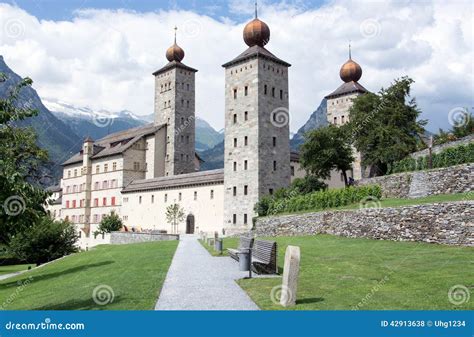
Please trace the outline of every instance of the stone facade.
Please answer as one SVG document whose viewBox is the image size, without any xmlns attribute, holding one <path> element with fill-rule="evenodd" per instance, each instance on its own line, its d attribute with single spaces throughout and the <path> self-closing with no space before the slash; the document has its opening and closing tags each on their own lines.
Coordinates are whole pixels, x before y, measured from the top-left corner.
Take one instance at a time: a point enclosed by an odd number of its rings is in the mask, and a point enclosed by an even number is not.
<svg viewBox="0 0 474 337">
<path fill-rule="evenodd" d="M 470 143 L 474 142 L 474 134 L 472 134 L 456 141 L 450 142 L 436 146 L 435 145 L 432 149 L 432 154 L 437 154 L 448 148 L 456 147 L 462 145 L 467 145 Z M 428 156 L 429 154 L 429 149 L 425 149 L 411 154 L 410 156 L 415 159 L 421 157 Z"/>
<path fill-rule="evenodd" d="M 356 238 L 367 238 L 400 241 L 415 241 L 454 245 L 474 246 L 474 201 L 455 202 L 410 206 L 395 208 L 385 208 L 344 211 L 328 211 L 312 213 L 258 218 L 254 234 L 258 236 L 289 236 L 327 234 Z"/>
<path fill-rule="evenodd" d="M 384 198 L 399 198 L 418 197 L 431 195 L 448 194 L 470 192 L 474 190 L 474 163 L 442 168 L 424 171 L 407 172 L 378 177 L 370 178 L 357 181 L 357 185 L 369 185 L 376 184 L 381 186 Z"/>
<path fill-rule="evenodd" d="M 125 244 L 146 242 L 155 241 L 170 241 L 179 240 L 179 235 L 169 234 L 158 234 L 144 233 L 122 232 L 112 232 L 110 235 L 110 244 Z"/>
<path fill-rule="evenodd" d="M 224 172 L 225 176 L 224 197 L 224 226 L 227 233 L 249 229 L 252 223 L 251 219 L 255 214 L 253 209 L 255 204 L 262 196 L 270 194 L 282 187 L 289 186 L 291 177 L 290 165 L 289 130 L 288 65 L 265 58 L 257 55 L 225 66 L 225 145 Z"/>
</svg>

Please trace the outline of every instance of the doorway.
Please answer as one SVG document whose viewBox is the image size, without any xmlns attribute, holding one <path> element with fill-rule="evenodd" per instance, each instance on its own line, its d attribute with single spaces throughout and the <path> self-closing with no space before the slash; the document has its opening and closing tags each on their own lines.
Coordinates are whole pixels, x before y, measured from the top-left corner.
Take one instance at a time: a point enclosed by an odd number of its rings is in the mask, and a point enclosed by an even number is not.
<svg viewBox="0 0 474 337">
<path fill-rule="evenodd" d="M 194 215 L 190 214 L 187 216 L 186 223 L 186 234 L 194 234 L 195 226 L 195 220 Z"/>
</svg>

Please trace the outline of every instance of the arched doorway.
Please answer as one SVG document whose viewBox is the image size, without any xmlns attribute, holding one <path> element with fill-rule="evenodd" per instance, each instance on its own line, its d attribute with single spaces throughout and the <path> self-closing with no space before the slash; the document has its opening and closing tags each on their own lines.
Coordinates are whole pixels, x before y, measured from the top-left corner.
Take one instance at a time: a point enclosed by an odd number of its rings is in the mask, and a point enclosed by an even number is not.
<svg viewBox="0 0 474 337">
<path fill-rule="evenodd" d="M 195 226 L 195 220 L 194 215 L 190 214 L 187 216 L 186 223 L 186 234 L 194 234 Z"/>
</svg>

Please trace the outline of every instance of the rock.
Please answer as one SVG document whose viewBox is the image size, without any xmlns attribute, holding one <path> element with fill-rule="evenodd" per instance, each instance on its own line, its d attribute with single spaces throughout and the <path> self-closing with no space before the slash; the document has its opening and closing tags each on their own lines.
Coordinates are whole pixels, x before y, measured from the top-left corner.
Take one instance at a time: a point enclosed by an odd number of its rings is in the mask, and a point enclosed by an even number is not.
<svg viewBox="0 0 474 337">
<path fill-rule="evenodd" d="M 296 246 L 288 246 L 286 250 L 285 256 L 283 276 L 282 287 L 282 291 L 280 300 L 280 304 L 285 307 L 294 306 L 296 303 L 297 285 L 298 281 L 300 258 L 300 248 Z"/>
</svg>

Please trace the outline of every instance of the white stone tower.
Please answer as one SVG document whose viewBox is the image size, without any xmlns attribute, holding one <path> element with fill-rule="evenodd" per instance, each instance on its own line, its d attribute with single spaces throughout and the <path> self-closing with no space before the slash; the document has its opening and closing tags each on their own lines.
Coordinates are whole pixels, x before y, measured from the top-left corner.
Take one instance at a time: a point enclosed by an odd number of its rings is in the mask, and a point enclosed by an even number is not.
<svg viewBox="0 0 474 337">
<path fill-rule="evenodd" d="M 182 63 L 185 54 L 182 48 L 177 45 L 176 40 L 176 32 L 177 28 L 175 28 L 175 37 L 174 44 L 166 51 L 166 57 L 170 63 L 153 73 L 155 77 L 155 125 L 167 125 L 164 175 L 167 176 L 194 172 L 195 142 L 195 76 L 196 70 Z"/>
<path fill-rule="evenodd" d="M 351 47 L 349 44 L 349 59 L 342 66 L 340 70 L 340 78 L 345 82 L 333 92 L 325 97 L 327 100 L 327 118 L 329 123 L 336 125 L 342 125 L 346 123 L 350 120 L 350 116 L 349 111 L 353 103 L 353 100 L 360 95 L 366 93 L 367 91 L 363 86 L 358 83 L 362 75 L 362 70 L 359 64 L 352 60 L 351 55 Z M 355 160 L 353 166 L 353 172 L 348 172 L 348 176 L 352 176 L 355 180 L 363 178 L 363 169 L 361 165 L 361 154 L 354 149 L 354 154 Z M 337 186 L 337 184 L 330 183 L 330 186 L 337 187 L 343 187 L 343 183 L 339 184 L 342 186 Z"/>
<path fill-rule="evenodd" d="M 289 130 L 289 112 L 288 63 L 278 58 L 264 48 L 270 37 L 270 31 L 267 25 L 258 19 L 256 10 L 254 20 L 247 24 L 242 35 L 249 48 L 233 60 L 223 65 L 225 69 L 225 122 L 224 187 L 224 227 L 227 234 L 247 230 L 252 227 L 252 219 L 255 215 L 254 206 L 263 196 L 271 194 L 280 188 L 289 186 L 291 177 L 290 165 Z"/>
</svg>

